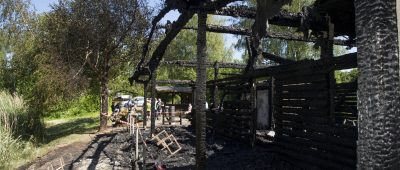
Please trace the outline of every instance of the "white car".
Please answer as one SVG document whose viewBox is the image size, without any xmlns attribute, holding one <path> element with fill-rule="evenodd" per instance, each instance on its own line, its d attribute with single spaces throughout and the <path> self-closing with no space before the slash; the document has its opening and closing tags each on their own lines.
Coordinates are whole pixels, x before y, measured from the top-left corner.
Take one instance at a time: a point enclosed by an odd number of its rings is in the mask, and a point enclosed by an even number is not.
<svg viewBox="0 0 400 170">
<path fill-rule="evenodd" d="M 144 103 L 144 97 L 140 96 L 135 97 L 133 99 L 133 103 L 137 106 L 142 107 Z"/>
</svg>

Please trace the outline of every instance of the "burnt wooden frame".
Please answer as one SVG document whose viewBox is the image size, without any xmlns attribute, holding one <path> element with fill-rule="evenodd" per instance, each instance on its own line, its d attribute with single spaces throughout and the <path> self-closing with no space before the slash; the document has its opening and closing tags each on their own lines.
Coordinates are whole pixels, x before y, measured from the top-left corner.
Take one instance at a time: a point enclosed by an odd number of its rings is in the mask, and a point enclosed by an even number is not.
<svg viewBox="0 0 400 170">
<path fill-rule="evenodd" d="M 206 11 L 207 13 L 219 15 L 231 15 L 251 18 L 255 17 L 255 10 L 249 8 L 243 12 L 236 12 L 232 7 L 224 7 L 233 0 L 221 0 L 210 3 L 204 7 L 190 6 L 184 2 L 173 4 L 177 7 L 167 9 L 178 9 L 183 13 L 178 19 L 178 21 L 173 23 L 172 26 L 160 26 L 168 29 L 166 37 L 161 42 L 153 54 L 151 59 L 146 66 L 142 66 L 145 57 L 147 53 L 148 43 L 146 45 L 143 57 L 130 81 L 137 80 L 140 73 L 147 72 L 151 75 L 158 66 L 161 60 L 167 46 L 178 33 L 182 29 L 189 29 L 196 30 L 197 28 L 184 26 L 194 13 L 193 11 Z M 278 38 L 291 41 L 321 42 L 321 60 L 314 62 L 319 66 L 323 68 L 315 71 L 330 71 L 334 69 L 353 68 L 355 62 L 356 54 L 349 54 L 336 58 L 333 57 L 332 50 L 333 45 L 347 45 L 352 46 L 354 41 L 333 40 L 333 36 L 336 33 L 330 28 L 329 19 L 318 22 L 322 27 L 318 27 L 319 31 L 327 33 L 322 33 L 318 39 L 309 38 L 305 38 L 297 35 L 284 33 L 267 33 L 266 37 L 271 38 Z M 280 67 L 257 69 L 253 68 L 253 64 L 258 52 L 251 48 L 257 40 L 252 39 L 249 46 L 251 51 L 248 63 L 246 67 L 243 75 L 217 80 L 217 78 L 209 82 L 215 90 L 219 86 L 228 86 L 234 83 L 245 82 L 250 85 L 254 84 L 255 78 L 267 75 L 280 74 L 292 74 L 289 76 L 295 76 L 302 73 L 301 71 L 292 73 L 288 70 L 284 70 Z M 284 26 L 301 27 L 302 25 L 301 16 L 293 14 L 283 13 L 282 12 L 275 17 L 269 20 L 271 24 L 275 24 Z M 249 29 L 244 29 L 238 28 L 208 25 L 206 31 L 221 33 L 230 33 L 239 35 L 254 36 Z M 304 65 L 298 64 L 302 62 L 295 62 L 281 58 L 272 54 L 262 53 L 264 57 L 287 66 L 288 69 L 293 64 L 297 65 L 293 71 L 302 67 L 306 68 L 308 61 L 304 61 Z M 333 93 L 332 88 L 334 87 L 333 80 L 333 72 L 330 72 L 328 78 L 329 79 L 328 88 L 330 89 L 328 93 L 330 106 L 329 112 L 331 119 L 333 116 Z M 341 167 L 327 162 L 323 162 L 335 168 Z M 156 26 L 156 23 L 153 23 L 152 33 Z M 254 129 L 252 127 L 252 134 L 255 135 Z M 289 153 L 296 155 L 298 153 Z M 168 2 L 176 2 L 172 0 Z M 189 63 L 187 66 L 191 67 Z M 323 36 L 327 34 L 329 36 Z M 150 42 L 150 37 L 148 42 Z M 254 123 L 254 115 L 253 120 Z"/>
</svg>

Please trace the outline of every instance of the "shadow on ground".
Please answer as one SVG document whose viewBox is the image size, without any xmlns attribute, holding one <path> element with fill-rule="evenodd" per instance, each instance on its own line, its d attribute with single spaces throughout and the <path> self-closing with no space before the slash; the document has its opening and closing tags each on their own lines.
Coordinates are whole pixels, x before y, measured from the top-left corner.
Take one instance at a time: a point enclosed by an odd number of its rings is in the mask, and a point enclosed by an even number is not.
<svg viewBox="0 0 400 170">
<path fill-rule="evenodd" d="M 47 128 L 46 129 L 46 135 L 45 140 L 46 138 L 46 143 L 48 143 L 56 139 L 67 136 L 73 134 L 84 134 L 97 129 L 98 127 L 99 122 L 97 117 L 92 117 L 94 118 L 78 118 L 71 121 L 66 122 L 51 126 Z"/>
</svg>

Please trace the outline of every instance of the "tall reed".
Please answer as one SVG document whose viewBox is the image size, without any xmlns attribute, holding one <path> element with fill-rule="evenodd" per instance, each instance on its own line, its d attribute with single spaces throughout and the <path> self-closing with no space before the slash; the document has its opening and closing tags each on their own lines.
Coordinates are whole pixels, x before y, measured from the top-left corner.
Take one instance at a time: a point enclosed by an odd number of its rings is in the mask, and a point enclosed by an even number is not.
<svg viewBox="0 0 400 170">
<path fill-rule="evenodd" d="M 23 99 L 16 95 L 12 95 L 6 92 L 1 91 L 0 94 L 0 169 L 9 169 L 12 167 L 11 163 L 16 160 L 29 156 L 30 152 L 33 148 L 31 142 L 27 140 L 22 140 L 22 136 L 29 134 L 29 126 L 31 122 L 29 119 L 28 108 Z"/>
</svg>

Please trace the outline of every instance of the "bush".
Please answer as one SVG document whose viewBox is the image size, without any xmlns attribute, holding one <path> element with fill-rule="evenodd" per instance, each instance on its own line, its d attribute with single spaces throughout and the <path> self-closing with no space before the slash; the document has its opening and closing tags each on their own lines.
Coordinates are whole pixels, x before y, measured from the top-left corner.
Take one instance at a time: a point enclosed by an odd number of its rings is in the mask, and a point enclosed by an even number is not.
<svg viewBox="0 0 400 170">
<path fill-rule="evenodd" d="M 45 116 L 52 119 L 53 118 L 67 118 L 84 116 L 88 114 L 92 114 L 94 112 L 99 110 L 100 102 L 98 95 L 88 94 L 83 94 L 73 100 L 67 102 L 63 102 L 64 108 L 57 110 L 49 111 Z"/>
<path fill-rule="evenodd" d="M 19 138 L 20 137 L 15 138 L 10 132 L 6 131 L 2 128 L 0 128 L 0 158 L 0 169 L 12 169 L 12 163 L 17 160 L 22 159 L 29 157 L 32 153 L 32 151 L 34 148 L 33 144 L 30 142 L 24 141 Z"/>
<path fill-rule="evenodd" d="M 27 106 L 22 98 L 16 95 L 12 95 L 8 93 L 0 91 L 0 157 L 0 169 L 5 169 L 10 168 L 12 162 L 19 159 L 24 158 L 30 155 L 33 146 L 31 142 L 35 140 L 35 136 L 38 131 L 42 131 L 43 127 L 41 121 L 34 116 L 29 114 Z M 31 139 L 25 142 L 23 139 Z"/>
</svg>

